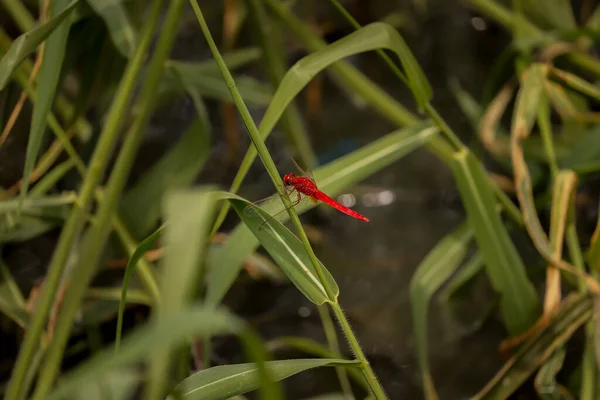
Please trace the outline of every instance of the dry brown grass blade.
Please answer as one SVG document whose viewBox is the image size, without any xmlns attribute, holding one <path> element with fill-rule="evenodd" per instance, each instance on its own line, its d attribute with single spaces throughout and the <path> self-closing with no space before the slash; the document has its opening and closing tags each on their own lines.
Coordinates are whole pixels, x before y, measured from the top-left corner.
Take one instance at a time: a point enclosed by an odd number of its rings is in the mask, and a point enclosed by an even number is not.
<svg viewBox="0 0 600 400">
<path fill-rule="evenodd" d="M 578 111 L 576 107 L 570 99 L 565 90 L 562 86 L 554 82 L 546 81 L 545 86 L 546 93 L 552 103 L 553 107 L 564 120 L 573 120 L 582 123 L 596 123 L 600 122 L 600 113 L 594 112 L 586 112 Z"/>
<path fill-rule="evenodd" d="M 511 133 L 511 156 L 513 165 L 516 189 L 526 228 L 538 252 L 553 266 L 574 275 L 584 281 L 592 293 L 600 295 L 600 284 L 592 277 L 584 272 L 578 270 L 572 265 L 561 259 L 554 256 L 548 237 L 543 229 L 536 211 L 531 181 L 521 144 L 530 134 L 537 116 L 540 104 L 544 95 L 544 87 L 548 70 L 546 65 L 535 64 L 523 73 L 521 87 L 518 94 L 516 107 L 514 112 Z"/>
<path fill-rule="evenodd" d="M 16 122 L 22 110 L 24 104 L 27 98 L 27 93 L 24 89 L 13 109 L 0 137 L 0 148 L 3 146 Z M 42 42 L 39 47 L 34 65 L 29 77 L 28 80 L 31 85 L 34 82 L 41 66 L 44 52 L 45 42 Z M 47 20 L 49 10 L 50 0 L 44 0 L 40 14 L 39 23 L 43 25 Z"/>
<path fill-rule="evenodd" d="M 561 171 L 555 179 L 553 191 L 552 206 L 550 228 L 550 246 L 553 251 L 553 258 L 558 259 L 562 259 L 562 251 L 566 226 L 569 216 L 569 211 L 574 200 L 577 181 L 577 177 L 575 173 L 571 171 Z M 546 289 L 544 305 L 544 315 L 551 315 L 554 310 L 558 308 L 561 300 L 561 280 L 560 271 L 549 264 L 546 273 Z"/>
<path fill-rule="evenodd" d="M 481 142 L 487 151 L 498 156 L 506 156 L 510 155 L 510 143 L 508 138 L 497 136 L 497 132 L 500 121 L 512 97 L 515 87 L 513 83 L 508 83 L 503 87 L 489 105 L 481 119 L 479 127 L 479 134 Z"/>
</svg>

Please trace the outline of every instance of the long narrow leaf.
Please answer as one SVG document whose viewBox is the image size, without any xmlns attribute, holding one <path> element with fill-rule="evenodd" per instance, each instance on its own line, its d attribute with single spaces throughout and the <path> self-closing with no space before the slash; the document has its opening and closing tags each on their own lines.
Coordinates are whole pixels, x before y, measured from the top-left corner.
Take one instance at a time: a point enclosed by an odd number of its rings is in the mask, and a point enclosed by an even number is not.
<svg viewBox="0 0 600 400">
<path fill-rule="evenodd" d="M 25 200 L 29 186 L 29 177 L 35 165 L 40 150 L 48 116 L 54 100 L 60 77 L 70 26 L 70 21 L 68 17 L 75 4 L 67 0 L 56 0 L 52 5 L 52 15 L 55 19 L 66 13 L 66 17 L 55 28 L 45 43 L 44 54 L 38 77 L 38 97 L 34 106 L 30 129 L 20 195 L 20 201 Z"/>
<path fill-rule="evenodd" d="M 470 151 L 466 150 L 458 153 L 452 166 L 463 203 L 466 209 L 469 222 L 475 233 L 475 237 L 485 263 L 488 275 L 494 288 L 501 296 L 501 311 L 508 330 L 511 334 L 516 335 L 523 333 L 535 322 L 539 314 L 539 301 L 534 287 L 527 277 L 524 265 L 501 220 L 495 205 L 495 198 L 488 178 L 481 166 Z"/>
<path fill-rule="evenodd" d="M 213 367 L 199 372 L 189 377 L 177 385 L 167 399 L 172 400 L 178 399 L 189 400 L 214 400 L 225 399 L 233 396 L 250 392 L 259 388 L 258 371 L 255 364 L 237 364 Z M 267 362 L 265 367 L 274 380 L 278 381 L 307 370 L 320 367 L 359 367 L 360 361 L 337 359 L 316 359 L 297 359 L 274 361 Z"/>
<path fill-rule="evenodd" d="M 27 56 L 32 52 L 50 35 L 63 24 L 63 22 L 67 19 L 78 4 L 79 0 L 74 0 L 65 7 L 61 7 L 61 12 L 56 13 L 54 17 L 50 21 L 35 28 L 30 31 L 23 34 L 16 39 L 8 51 L 0 61 L 0 91 L 5 88 L 12 73 Z M 63 58 L 59 54 L 55 55 L 51 53 L 50 58 L 58 57 Z M 57 4 L 65 4 L 65 1 L 60 0 Z M 41 75 L 37 78 L 42 79 Z M 58 6 L 54 5 L 55 9 Z"/>
<path fill-rule="evenodd" d="M 428 310 L 431 297 L 448 278 L 460 265 L 466 255 L 469 243 L 473 236 L 473 232 L 469 224 L 461 224 L 458 228 L 446 236 L 429 252 L 427 256 L 419 265 L 411 280 L 410 291 L 414 334 L 418 359 L 422 372 L 426 399 L 438 399 L 429 368 L 427 338 L 428 340 Z"/>
</svg>

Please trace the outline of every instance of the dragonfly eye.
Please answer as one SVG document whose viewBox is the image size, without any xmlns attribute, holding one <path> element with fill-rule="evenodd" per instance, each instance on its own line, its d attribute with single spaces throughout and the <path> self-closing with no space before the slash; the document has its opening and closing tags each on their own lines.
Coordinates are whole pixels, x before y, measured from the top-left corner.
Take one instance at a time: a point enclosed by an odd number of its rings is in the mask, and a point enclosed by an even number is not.
<svg viewBox="0 0 600 400">
<path fill-rule="evenodd" d="M 292 173 L 287 173 L 283 178 L 283 180 L 284 184 L 289 185 L 291 180 L 294 178 L 294 174 Z"/>
</svg>

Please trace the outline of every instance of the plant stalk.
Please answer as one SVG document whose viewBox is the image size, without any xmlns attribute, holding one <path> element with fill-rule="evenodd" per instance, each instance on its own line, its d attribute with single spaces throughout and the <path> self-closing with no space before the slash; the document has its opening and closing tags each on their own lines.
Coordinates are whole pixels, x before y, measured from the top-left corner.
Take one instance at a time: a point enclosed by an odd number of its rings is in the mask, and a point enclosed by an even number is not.
<svg viewBox="0 0 600 400">
<path fill-rule="evenodd" d="M 324 288 L 328 298 L 354 353 L 362 363 L 362 371 L 373 393 L 377 399 L 387 399 L 360 347 L 356 338 L 337 301 L 337 295 L 326 280 L 321 264 L 314 253 L 295 210 L 291 205 L 291 201 L 286 194 L 280 176 L 274 163 L 247 108 L 236 87 L 234 79 L 226 66 L 210 32 L 201 10 L 196 0 L 189 0 L 195 13 L 202 31 L 232 96 L 252 141 L 262 162 L 267 170 L 296 229 L 297 233 L 305 248 L 313 264 L 320 282 Z"/>
<path fill-rule="evenodd" d="M 128 64 L 124 75 L 119 86 L 115 99 L 107 117 L 105 126 L 102 132 L 79 194 L 79 207 L 73 207 L 62 231 L 50 264 L 37 309 L 28 328 L 12 374 L 5 398 L 7 400 L 16 400 L 29 389 L 22 387 L 29 366 L 39 346 L 42 333 L 46 324 L 46 320 L 62 277 L 67 259 L 71 253 L 76 237 L 82 229 L 86 212 L 94 197 L 96 189 L 108 162 L 111 151 L 117 139 L 128 108 L 127 106 L 135 88 L 136 79 L 143 65 L 146 52 L 150 44 L 153 33 L 158 22 L 162 0 L 155 0 L 136 51 Z"/>
</svg>

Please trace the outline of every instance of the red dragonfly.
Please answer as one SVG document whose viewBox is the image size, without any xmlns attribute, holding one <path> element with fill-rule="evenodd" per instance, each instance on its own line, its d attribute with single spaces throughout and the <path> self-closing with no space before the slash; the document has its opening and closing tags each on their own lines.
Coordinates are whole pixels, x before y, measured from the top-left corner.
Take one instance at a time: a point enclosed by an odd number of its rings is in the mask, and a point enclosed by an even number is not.
<svg viewBox="0 0 600 400">
<path fill-rule="evenodd" d="M 315 181 L 310 175 L 303 171 L 301 167 L 292 159 L 295 166 L 303 175 L 299 176 L 291 172 L 283 176 L 283 183 L 289 187 L 286 188 L 287 196 L 291 196 L 296 193 L 296 199 L 292 201 L 292 207 L 296 207 L 309 200 L 316 204 L 319 201 L 323 202 L 337 210 L 361 221 L 369 222 L 369 219 L 355 211 L 341 204 L 333 199 L 323 192 L 319 190 Z M 269 211 L 273 209 L 281 209 L 270 217 L 276 218 L 285 211 L 280 199 L 275 195 L 248 206 L 247 209 L 256 206 Z"/>
</svg>

